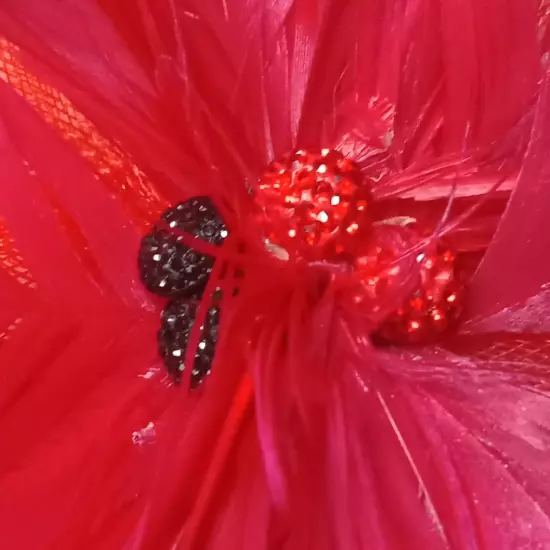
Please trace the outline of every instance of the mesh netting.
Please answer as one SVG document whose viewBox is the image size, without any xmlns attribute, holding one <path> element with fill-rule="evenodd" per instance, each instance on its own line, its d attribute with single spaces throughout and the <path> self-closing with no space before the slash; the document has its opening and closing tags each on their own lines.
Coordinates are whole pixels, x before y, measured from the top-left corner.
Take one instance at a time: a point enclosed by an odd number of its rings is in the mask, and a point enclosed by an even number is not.
<svg viewBox="0 0 550 550">
<path fill-rule="evenodd" d="M 41 81 L 27 70 L 18 58 L 18 48 L 4 39 L 0 39 L 0 78 L 12 85 L 17 92 L 28 101 L 45 120 L 86 159 L 92 164 L 96 175 L 122 203 L 130 219 L 137 224 L 146 224 L 156 217 L 165 207 L 166 201 L 162 199 L 152 184 L 126 154 L 116 145 L 101 135 L 96 126 L 74 107 L 72 103 L 61 93 Z"/>
</svg>

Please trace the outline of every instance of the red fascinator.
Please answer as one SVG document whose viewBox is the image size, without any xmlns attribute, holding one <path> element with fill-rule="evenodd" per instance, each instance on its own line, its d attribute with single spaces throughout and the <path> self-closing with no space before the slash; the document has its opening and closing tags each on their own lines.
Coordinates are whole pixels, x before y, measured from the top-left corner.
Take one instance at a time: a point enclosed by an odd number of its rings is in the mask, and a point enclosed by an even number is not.
<svg viewBox="0 0 550 550">
<path fill-rule="evenodd" d="M 550 187 L 547 149 L 550 145 L 547 7 L 541 0 L 373 0 L 220 0 L 69 1 L 5 0 L 0 8 L 0 351 L 0 543 L 9 549 L 354 550 L 510 550 L 550 548 L 549 412 L 550 318 Z"/>
</svg>

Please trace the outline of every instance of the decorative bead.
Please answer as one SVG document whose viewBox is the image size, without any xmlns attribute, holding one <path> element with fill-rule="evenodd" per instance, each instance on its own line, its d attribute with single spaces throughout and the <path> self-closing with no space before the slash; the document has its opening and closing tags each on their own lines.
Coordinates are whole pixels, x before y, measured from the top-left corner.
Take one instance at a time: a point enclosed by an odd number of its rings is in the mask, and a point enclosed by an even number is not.
<svg viewBox="0 0 550 550">
<path fill-rule="evenodd" d="M 180 299 L 170 302 L 162 314 L 161 321 L 161 328 L 158 333 L 159 352 L 164 361 L 165 367 L 176 383 L 180 383 L 185 366 L 184 362 L 190 337 L 199 307 L 199 302 L 194 299 L 186 300 Z M 217 305 L 209 308 L 196 352 L 189 385 L 193 389 L 202 383 L 205 377 L 210 374 L 215 352 L 215 348 L 218 337 L 220 310 Z"/>
<path fill-rule="evenodd" d="M 387 314 L 401 305 L 404 291 L 410 291 L 418 285 L 418 269 L 414 255 L 406 253 L 417 243 L 416 234 L 408 228 L 391 225 L 374 225 L 369 240 L 365 241 L 353 260 L 353 272 L 362 285 L 355 298 L 356 303 L 368 303 L 370 309 L 375 313 Z"/>
<path fill-rule="evenodd" d="M 340 251 L 349 251 L 362 239 L 369 228 L 369 210 L 371 194 L 358 166 L 338 152 L 329 148 L 316 152 L 299 151 L 285 155 L 279 160 L 272 162 L 260 179 L 253 194 L 259 209 L 259 223 L 268 241 L 285 249 L 292 256 L 310 261 L 330 260 L 337 240 Z"/>
<path fill-rule="evenodd" d="M 417 249 L 422 240 L 415 230 L 407 227 L 379 226 L 374 229 L 372 239 L 365 252 L 356 259 L 356 272 L 363 284 L 363 294 L 358 301 L 369 300 L 375 313 L 379 307 L 390 308 L 390 313 L 385 316 L 373 338 L 375 342 L 397 344 L 425 344 L 434 342 L 455 323 L 462 309 L 464 294 L 455 254 L 443 240 L 432 241 L 426 247 Z"/>
<path fill-rule="evenodd" d="M 205 197 L 195 197 L 166 211 L 162 217 L 164 224 L 155 226 L 151 233 L 142 239 L 139 255 L 139 267 L 141 278 L 148 290 L 161 296 L 172 297 L 184 297 L 203 289 L 214 264 L 214 258 L 195 251 L 183 243 L 182 232 L 214 245 L 221 245 L 228 234 L 228 230 L 211 201 Z"/>
<path fill-rule="evenodd" d="M 298 151 L 284 156 L 281 160 L 271 163 L 253 191 L 259 229 L 270 252 L 281 260 L 299 259 L 309 263 L 329 263 L 331 277 L 342 276 L 340 288 L 344 294 L 351 289 L 354 300 L 378 327 L 372 335 L 373 342 L 384 344 L 429 344 L 443 334 L 456 320 L 461 311 L 464 293 L 455 255 L 443 240 L 422 239 L 423 232 L 412 218 L 394 218 L 372 224 L 370 190 L 356 164 L 336 151 L 324 149 L 319 152 Z M 228 230 L 211 201 L 205 197 L 195 197 L 165 212 L 162 220 L 142 242 L 139 257 L 140 274 L 147 288 L 159 295 L 174 298 L 163 311 L 158 338 L 159 351 L 167 370 L 176 382 L 181 382 L 188 347 L 204 289 L 215 260 L 185 244 L 185 234 L 219 247 L 228 235 Z M 189 387 L 196 388 L 211 371 L 217 341 L 220 318 L 220 290 L 208 310 L 194 355 Z M 240 265 L 224 265 L 219 277 L 224 280 L 233 269 L 232 279 L 241 279 L 245 276 Z M 240 282 L 228 291 L 235 297 L 239 292 Z"/>
</svg>

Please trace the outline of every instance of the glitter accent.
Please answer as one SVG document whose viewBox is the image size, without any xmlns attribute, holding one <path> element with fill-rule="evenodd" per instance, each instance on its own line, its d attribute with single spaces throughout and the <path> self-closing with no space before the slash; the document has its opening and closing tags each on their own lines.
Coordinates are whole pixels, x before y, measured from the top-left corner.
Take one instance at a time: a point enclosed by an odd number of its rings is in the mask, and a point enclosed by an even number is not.
<svg viewBox="0 0 550 550">
<path fill-rule="evenodd" d="M 195 197 L 164 212 L 161 223 L 156 226 L 151 233 L 143 238 L 140 247 L 138 262 L 141 278 L 148 290 L 161 296 L 174 297 L 183 297 L 202 292 L 214 265 L 214 258 L 201 254 L 180 241 L 184 234 L 203 240 L 207 243 L 220 246 L 228 235 L 228 230 L 211 201 L 205 197 Z"/>
<path fill-rule="evenodd" d="M 337 243 L 338 248 L 349 254 L 370 227 L 369 206 L 371 201 L 370 190 L 357 165 L 337 151 L 322 148 L 319 152 L 301 150 L 287 154 L 270 164 L 259 180 L 253 194 L 259 211 L 258 221 L 266 239 L 288 251 L 292 256 L 310 261 L 331 260 Z"/>
<path fill-rule="evenodd" d="M 199 304 L 198 300 L 177 300 L 170 302 L 162 314 L 162 324 L 158 334 L 159 352 L 163 359 L 166 367 L 175 382 L 180 382 L 185 368 L 184 362 L 191 333 L 198 310 Z M 219 307 L 215 306 L 209 309 L 196 353 L 190 380 L 191 389 L 197 388 L 211 371 L 218 335 L 220 311 Z"/>
<path fill-rule="evenodd" d="M 365 251 L 356 261 L 357 274 L 363 282 L 362 292 L 359 296 L 361 301 L 369 301 L 374 304 L 391 304 L 402 292 L 406 292 L 397 309 L 384 318 L 373 338 L 375 342 L 397 344 L 428 344 L 438 339 L 454 325 L 463 308 L 464 296 L 464 287 L 461 282 L 456 256 L 443 240 L 430 242 L 420 254 L 412 249 L 421 242 L 421 238 L 413 228 L 384 225 L 375 228 L 372 241 L 368 245 Z"/>
</svg>

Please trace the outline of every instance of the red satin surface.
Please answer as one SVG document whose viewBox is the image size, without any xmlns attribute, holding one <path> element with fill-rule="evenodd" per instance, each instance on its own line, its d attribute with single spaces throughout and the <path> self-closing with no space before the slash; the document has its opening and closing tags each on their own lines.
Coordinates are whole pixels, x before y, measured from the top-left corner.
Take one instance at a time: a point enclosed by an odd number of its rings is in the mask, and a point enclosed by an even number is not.
<svg viewBox="0 0 550 550">
<path fill-rule="evenodd" d="M 287 550 L 550 549 L 548 333 L 549 233 L 547 23 L 546 6 L 534 0 L 387 0 L 203 1 L 197 0 L 87 1 L 4 0 L 0 8 L 0 31 L 10 42 L 1 43 L 0 82 L 0 431 L 0 546 L 25 550 L 84 549 Z M 346 301 L 342 287 L 327 285 L 325 272 L 279 261 L 257 246 L 243 254 L 230 238 L 219 254 L 219 261 L 244 261 L 246 274 L 239 297 L 228 299 L 213 376 L 199 393 L 191 395 L 168 383 L 156 353 L 155 333 L 161 304 L 144 290 L 137 276 L 136 256 L 141 235 L 165 205 L 198 193 L 212 196 L 238 235 L 251 233 L 238 212 L 264 165 L 290 149 L 326 147 L 337 148 L 372 176 L 380 218 L 409 216 L 424 221 L 470 261 L 470 297 L 460 333 L 437 346 L 379 349 L 370 344 L 365 312 Z"/>
</svg>

